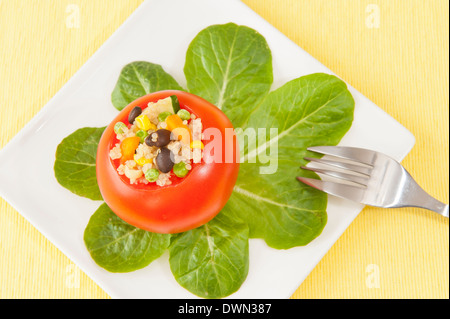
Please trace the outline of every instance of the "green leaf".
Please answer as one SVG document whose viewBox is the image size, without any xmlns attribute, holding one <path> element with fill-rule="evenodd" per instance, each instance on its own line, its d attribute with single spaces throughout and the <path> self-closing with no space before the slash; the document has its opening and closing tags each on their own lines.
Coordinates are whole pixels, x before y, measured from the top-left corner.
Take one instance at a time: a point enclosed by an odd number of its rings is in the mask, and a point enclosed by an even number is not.
<svg viewBox="0 0 450 319">
<path fill-rule="evenodd" d="M 85 128 L 79 129 L 67 137 L 58 145 L 56 153 L 56 158 L 54 166 L 55 177 L 61 185 L 77 195 L 89 198 L 93 200 L 102 200 L 102 196 L 98 187 L 96 175 L 96 156 L 98 144 L 105 127 L 100 128 Z"/>
<path fill-rule="evenodd" d="M 271 52 L 264 37 L 254 30 L 245 26 L 239 26 L 232 23 L 222 25 L 213 25 L 201 31 L 193 40 L 188 48 L 184 70 L 187 81 L 187 85 L 189 92 L 202 97 L 223 110 L 232 122 L 235 128 L 243 125 L 251 112 L 259 103 L 269 91 L 273 81 Z"/>
<path fill-rule="evenodd" d="M 168 247 L 170 243 L 170 235 L 153 233 L 140 229 L 126 223 L 114 214 L 106 204 L 102 204 L 92 216 L 86 228 L 84 235 L 85 244 L 94 261 L 100 266 L 111 272 L 131 272 L 146 267 L 154 260 L 160 257 Z"/>
<path fill-rule="evenodd" d="M 238 290 L 247 276 L 249 260 L 248 245 L 248 227 L 238 219 L 228 217 L 226 208 L 209 223 L 195 229 L 174 236 L 169 249 L 170 255 L 170 266 L 175 278 L 179 284 L 191 292 L 203 298 L 222 298 Z"/>
<path fill-rule="evenodd" d="M 319 235 L 326 223 L 327 217 L 326 213 L 327 199 L 326 194 L 297 181 L 295 176 L 304 176 L 315 177 L 313 173 L 302 170 L 300 166 L 306 164 L 304 156 L 318 156 L 307 151 L 307 147 L 317 145 L 336 145 L 349 129 L 353 120 L 354 101 L 344 82 L 334 76 L 325 74 L 312 74 L 291 81 L 275 91 L 271 92 L 250 118 L 247 127 L 256 131 L 260 128 L 266 128 L 265 138 L 258 143 L 250 143 L 258 138 L 249 138 L 242 157 L 239 175 L 233 194 L 228 203 L 230 209 L 236 217 L 244 219 L 249 225 L 251 237 L 263 238 L 269 246 L 280 249 L 285 249 L 301 245 L 305 245 Z M 270 162 L 278 169 L 272 174 L 264 174 L 261 170 L 268 169 Z M 278 128 L 278 134 L 270 136 L 270 128 Z"/>
<path fill-rule="evenodd" d="M 141 61 L 137 61 L 126 65 L 122 70 L 117 83 L 112 93 L 112 103 L 117 110 L 121 110 L 133 101 L 147 94 L 163 90 L 182 90 L 182 89 L 172 76 L 165 72 L 160 65 Z"/>
</svg>

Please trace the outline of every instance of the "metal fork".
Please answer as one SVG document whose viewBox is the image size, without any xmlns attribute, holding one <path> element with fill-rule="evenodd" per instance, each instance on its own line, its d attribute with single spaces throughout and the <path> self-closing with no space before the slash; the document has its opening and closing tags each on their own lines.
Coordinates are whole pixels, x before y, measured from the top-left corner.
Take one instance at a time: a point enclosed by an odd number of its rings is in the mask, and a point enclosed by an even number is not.
<svg viewBox="0 0 450 319">
<path fill-rule="evenodd" d="M 422 189 L 400 163 L 384 154 L 370 150 L 360 148 L 331 146 L 315 146 L 307 149 L 310 151 L 330 156 L 322 159 L 304 157 L 308 161 L 319 164 L 328 168 L 304 167 L 301 168 L 344 181 L 343 183 L 339 182 L 321 180 L 302 177 L 296 177 L 302 182 L 327 193 L 367 205 L 387 208 L 406 207 L 418 207 L 427 209 L 449 218 L 449 206 L 433 198 Z"/>
</svg>

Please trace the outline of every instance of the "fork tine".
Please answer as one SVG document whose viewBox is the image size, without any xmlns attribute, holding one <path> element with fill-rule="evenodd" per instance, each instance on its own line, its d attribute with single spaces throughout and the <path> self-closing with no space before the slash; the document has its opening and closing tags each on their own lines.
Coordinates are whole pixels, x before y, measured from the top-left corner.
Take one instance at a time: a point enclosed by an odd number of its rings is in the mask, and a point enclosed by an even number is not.
<svg viewBox="0 0 450 319">
<path fill-rule="evenodd" d="M 308 161 L 317 163 L 327 165 L 338 168 L 347 170 L 361 174 L 368 176 L 370 176 L 371 170 L 370 168 L 358 165 L 355 165 L 347 163 L 342 162 L 323 159 L 314 158 L 308 157 L 304 157 L 304 159 Z"/>
<path fill-rule="evenodd" d="M 377 153 L 373 151 L 360 148 L 349 147 L 335 146 L 316 146 L 307 148 L 307 150 L 314 152 L 346 159 L 361 163 L 372 166 L 377 155 Z"/>
<path fill-rule="evenodd" d="M 365 187 L 367 186 L 368 178 L 339 172 L 334 171 L 330 170 L 317 168 L 309 167 L 302 166 L 301 168 L 307 170 L 315 172 L 321 174 L 344 180 L 352 182 L 360 185 Z"/>
<path fill-rule="evenodd" d="M 361 203 L 363 202 L 365 190 L 362 188 L 356 186 L 352 186 L 343 184 L 315 179 L 302 177 L 297 177 L 298 180 L 310 186 L 327 193 L 335 196 Z"/>
</svg>

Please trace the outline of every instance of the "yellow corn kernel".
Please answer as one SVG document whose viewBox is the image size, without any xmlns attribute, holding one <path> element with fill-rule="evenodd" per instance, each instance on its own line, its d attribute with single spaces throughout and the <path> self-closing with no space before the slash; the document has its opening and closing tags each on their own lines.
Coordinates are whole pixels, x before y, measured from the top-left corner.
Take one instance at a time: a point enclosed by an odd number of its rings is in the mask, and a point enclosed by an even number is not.
<svg viewBox="0 0 450 319">
<path fill-rule="evenodd" d="M 141 115 L 137 117 L 136 116 L 135 122 L 136 120 L 136 124 L 139 129 L 147 131 L 151 129 L 156 129 L 156 127 L 150 120 L 146 115 Z"/>
<path fill-rule="evenodd" d="M 192 141 L 190 145 L 190 148 L 193 149 L 202 149 L 202 150 L 204 149 L 204 145 L 201 141 L 197 140 L 196 141 Z"/>
<path fill-rule="evenodd" d="M 157 126 L 151 122 L 150 121 L 150 126 L 149 130 L 156 131 L 157 130 Z"/>
<path fill-rule="evenodd" d="M 148 159 L 144 157 L 137 158 L 137 154 L 134 155 L 134 160 L 138 165 L 143 166 L 146 164 L 150 163 L 153 161 L 150 159 Z"/>
</svg>

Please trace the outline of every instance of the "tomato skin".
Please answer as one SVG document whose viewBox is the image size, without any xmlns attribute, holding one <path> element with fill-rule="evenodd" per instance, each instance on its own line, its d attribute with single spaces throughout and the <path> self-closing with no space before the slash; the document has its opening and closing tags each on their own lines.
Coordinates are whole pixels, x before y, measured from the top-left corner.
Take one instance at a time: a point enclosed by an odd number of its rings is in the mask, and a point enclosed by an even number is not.
<svg viewBox="0 0 450 319">
<path fill-rule="evenodd" d="M 176 233 L 186 231 L 200 226 L 206 223 L 216 216 L 225 205 L 232 193 L 239 172 L 239 149 L 235 136 L 232 145 L 225 143 L 225 128 L 234 128 L 224 113 L 214 105 L 203 99 L 187 92 L 171 90 L 152 93 L 134 101 L 121 111 L 104 132 L 98 145 L 96 164 L 97 181 L 103 198 L 113 212 L 126 222 L 139 228 L 156 233 Z M 146 107 L 149 102 L 154 102 L 172 95 L 177 95 L 180 104 L 202 119 L 203 129 L 218 128 L 222 134 L 222 153 L 225 154 L 225 149 L 232 149 L 234 153 L 232 157 L 234 162 L 228 163 L 214 163 L 207 160 L 211 155 L 205 152 L 202 163 L 194 164 L 192 169 L 186 177 L 176 181 L 171 185 L 160 187 L 152 183 L 148 185 L 132 185 L 117 173 L 115 163 L 109 158 L 109 153 L 115 142 L 114 124 L 120 121 L 127 123 L 126 119 L 130 111 L 136 106 Z M 209 141 L 205 141 L 205 148 Z"/>
</svg>

